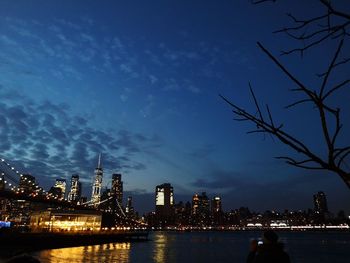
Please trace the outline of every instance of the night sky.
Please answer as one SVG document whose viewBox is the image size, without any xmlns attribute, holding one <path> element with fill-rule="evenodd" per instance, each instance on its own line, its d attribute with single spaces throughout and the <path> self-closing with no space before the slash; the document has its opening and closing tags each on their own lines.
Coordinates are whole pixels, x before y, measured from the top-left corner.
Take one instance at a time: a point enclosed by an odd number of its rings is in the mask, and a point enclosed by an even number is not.
<svg viewBox="0 0 350 263">
<path fill-rule="evenodd" d="M 321 189 L 328 197 L 330 210 L 336 212 L 340 209 L 350 212 L 350 192 L 337 175 L 325 172 L 303 170 L 291 167 L 273 157 L 289 154 L 289 149 L 268 137 L 246 134 L 253 126 L 234 121 L 230 107 L 219 97 L 219 93 L 254 112 L 248 88 L 249 80 L 260 100 L 270 105 L 276 119 L 284 123 L 287 130 L 309 142 L 310 147 L 323 156 L 324 150 L 315 111 L 306 105 L 286 112 L 283 107 L 298 98 L 287 90 L 294 86 L 257 47 L 256 41 L 260 41 L 277 56 L 282 49 L 295 46 L 288 38 L 271 32 L 291 22 L 284 13 L 289 12 L 304 16 L 323 13 L 316 1 L 309 1 L 304 11 L 299 6 L 307 1 L 288 1 L 296 6 L 288 6 L 284 2 L 254 6 L 248 0 L 222 1 L 96 1 L 0 0 L 0 155 L 24 172 L 32 173 L 46 189 L 53 185 L 55 178 L 70 178 L 71 173 L 79 173 L 83 180 L 84 194 L 90 197 L 92 178 L 98 155 L 101 151 L 104 171 L 104 185 L 110 186 L 111 174 L 118 171 L 123 174 L 124 190 L 134 197 L 136 210 L 143 212 L 154 210 L 154 189 L 157 184 L 168 182 L 174 186 L 175 201 L 188 201 L 195 192 L 205 191 L 211 196 L 218 194 L 222 196 L 225 210 L 246 205 L 253 210 L 280 209 L 304 209 L 313 207 L 312 195 Z M 320 84 L 316 74 L 325 70 L 333 50 L 325 45 L 311 51 L 302 59 L 297 55 L 284 56 L 280 59 L 302 79 L 311 85 Z M 349 91 L 344 90 L 333 102 L 342 106 L 345 130 L 340 142 L 349 143 Z"/>
</svg>

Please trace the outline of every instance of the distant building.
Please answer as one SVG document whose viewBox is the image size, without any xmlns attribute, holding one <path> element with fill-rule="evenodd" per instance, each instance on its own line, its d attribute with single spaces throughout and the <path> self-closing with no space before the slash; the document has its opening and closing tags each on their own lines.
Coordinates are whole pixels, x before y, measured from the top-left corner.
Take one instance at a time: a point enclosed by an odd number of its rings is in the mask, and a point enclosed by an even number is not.
<svg viewBox="0 0 350 263">
<path fill-rule="evenodd" d="M 113 211 L 113 206 L 111 198 L 110 200 L 111 194 L 111 189 L 108 189 L 106 186 L 102 192 L 100 199 L 101 202 L 99 206 L 99 209 L 105 212 L 109 212 L 109 213 Z"/>
<path fill-rule="evenodd" d="M 71 178 L 71 182 L 70 191 L 68 195 L 68 201 L 73 202 L 79 202 L 79 201 L 81 197 L 82 188 L 81 183 L 79 180 L 79 175 L 77 174 L 73 174 Z"/>
<path fill-rule="evenodd" d="M 57 187 L 53 186 L 54 187 L 51 187 L 48 193 L 50 197 L 51 196 L 54 197 L 56 199 L 62 199 L 63 193 L 62 194 L 62 189 L 61 187 Z"/>
<path fill-rule="evenodd" d="M 24 194 L 34 193 L 36 189 L 35 177 L 29 174 L 22 174 L 20 177 L 19 186 L 18 188 L 20 193 L 26 193 Z"/>
<path fill-rule="evenodd" d="M 115 199 L 119 204 L 120 207 L 122 207 L 123 199 L 123 183 L 121 179 L 122 175 L 120 174 L 113 174 L 112 177 L 112 184 L 111 193 Z"/>
<path fill-rule="evenodd" d="M 173 188 L 170 183 L 166 183 L 161 185 L 156 186 L 155 196 L 156 210 L 156 216 L 160 224 L 165 225 L 172 223 L 172 219 L 174 211 L 173 212 L 174 198 Z"/>
<path fill-rule="evenodd" d="M 222 202 L 221 197 L 217 196 L 215 196 L 211 201 L 211 210 L 212 224 L 217 225 L 218 225 L 222 224 L 223 220 Z"/>
<path fill-rule="evenodd" d="M 93 182 L 92 191 L 91 200 L 95 207 L 97 207 L 101 199 L 102 182 L 103 176 L 103 170 L 101 164 L 101 155 L 100 153 L 98 160 L 98 165 L 96 169 L 95 170 L 94 180 Z"/>
<path fill-rule="evenodd" d="M 132 202 L 132 198 L 130 195 L 127 200 L 127 203 L 125 209 L 126 215 L 129 217 L 134 217 L 134 208 Z"/>
<path fill-rule="evenodd" d="M 194 222 L 192 223 L 197 224 L 204 225 L 208 223 L 210 218 L 210 204 L 209 199 L 206 194 L 207 193 L 203 191 L 201 195 L 197 194 L 194 195 L 192 199 L 192 218 Z"/>
<path fill-rule="evenodd" d="M 61 190 L 61 195 L 57 198 L 61 199 L 64 199 L 65 198 L 66 188 L 66 179 L 56 179 L 54 187 L 56 188 L 60 188 Z"/>
<path fill-rule="evenodd" d="M 323 214 L 328 213 L 328 209 L 327 200 L 326 196 L 324 192 L 321 191 L 319 192 L 313 196 L 314 200 L 314 210 L 318 213 Z"/>
<path fill-rule="evenodd" d="M 222 206 L 221 197 L 217 196 L 216 195 L 213 199 L 212 197 L 211 206 L 211 213 L 213 214 L 217 213 L 221 213 L 222 211 Z"/>
</svg>

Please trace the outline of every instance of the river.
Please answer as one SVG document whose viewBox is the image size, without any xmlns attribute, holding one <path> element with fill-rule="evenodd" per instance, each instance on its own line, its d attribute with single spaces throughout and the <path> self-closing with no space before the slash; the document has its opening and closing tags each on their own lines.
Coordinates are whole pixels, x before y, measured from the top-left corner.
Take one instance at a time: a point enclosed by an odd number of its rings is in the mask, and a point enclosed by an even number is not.
<svg viewBox="0 0 350 263">
<path fill-rule="evenodd" d="M 245 262 L 248 250 L 249 240 L 253 238 L 260 238 L 261 232 L 187 232 L 183 233 L 177 232 L 156 232 L 150 234 L 150 241 L 144 242 L 122 243 L 115 243 L 59 249 L 51 249 L 33 253 L 42 263 L 60 263 L 64 262 L 75 263 L 96 262 L 100 263 L 104 262 L 135 263 L 146 263 L 150 262 L 161 263 L 172 263 L 179 262 L 183 263 L 196 262 Z M 286 251 L 290 254 L 291 262 L 302 263 L 320 263 L 325 262 L 337 263 L 350 262 L 350 232 L 279 232 L 280 239 L 285 245 Z"/>
</svg>

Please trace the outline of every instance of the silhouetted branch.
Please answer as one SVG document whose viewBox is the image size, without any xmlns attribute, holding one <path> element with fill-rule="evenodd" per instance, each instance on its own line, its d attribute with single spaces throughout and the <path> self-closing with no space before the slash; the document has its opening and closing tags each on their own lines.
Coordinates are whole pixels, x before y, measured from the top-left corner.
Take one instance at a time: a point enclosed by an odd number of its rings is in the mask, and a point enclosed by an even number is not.
<svg viewBox="0 0 350 263">
<path fill-rule="evenodd" d="M 260 4 L 266 2 L 276 2 L 276 0 L 252 0 L 252 3 L 255 4 Z"/>
<path fill-rule="evenodd" d="M 320 90 L 320 97 L 322 97 L 323 93 L 327 83 L 329 77 L 332 70 L 333 70 L 335 63 L 342 48 L 344 40 L 342 39 L 339 44 L 334 56 L 327 70 L 322 83 Z"/>
<path fill-rule="evenodd" d="M 322 5 L 326 8 L 326 12 L 321 15 L 302 20 L 297 18 L 291 14 L 287 14 L 292 20 L 295 25 L 285 27 L 274 32 L 275 33 L 285 33 L 294 40 L 300 41 L 304 46 L 298 47 L 282 52 L 282 55 L 287 55 L 296 52 L 300 52 L 303 56 L 304 52 L 316 46 L 341 38 L 334 52 L 326 71 L 318 76 L 323 78 L 318 89 L 312 89 L 307 85 L 302 82 L 267 49 L 260 42 L 256 42 L 258 46 L 297 87 L 290 90 L 296 92 L 301 92 L 305 97 L 286 106 L 287 109 L 304 103 L 310 103 L 318 110 L 321 127 L 321 133 L 324 138 L 324 142 L 327 147 L 327 158 L 321 157 L 325 155 L 312 151 L 306 143 L 287 132 L 283 129 L 283 125 L 276 125 L 275 121 L 268 105 L 266 103 L 266 112 L 263 112 L 259 105 L 259 102 L 254 93 L 250 83 L 249 88 L 257 114 L 253 114 L 233 103 L 220 94 L 220 97 L 233 108 L 233 113 L 239 117 L 235 120 L 251 122 L 257 128 L 246 133 L 251 134 L 257 133 L 268 134 L 273 138 L 277 138 L 281 142 L 305 157 L 303 160 L 299 161 L 287 156 L 278 157 L 278 159 L 283 159 L 289 164 L 296 167 L 307 169 L 325 169 L 337 173 L 350 189 L 350 171 L 345 171 L 342 167 L 346 158 L 350 156 L 350 146 L 338 147 L 337 140 L 343 128 L 340 116 L 340 109 L 329 105 L 326 100 L 336 92 L 350 83 L 350 79 L 343 80 L 338 84 L 328 87 L 332 75 L 336 69 L 345 68 L 340 66 L 349 63 L 350 58 L 345 58 L 341 61 L 337 61 L 344 49 L 345 38 L 350 36 L 348 29 L 350 26 L 350 14 L 345 13 L 334 8 L 329 0 L 319 0 Z M 267 0 L 258 0 L 252 2 L 256 4 L 270 1 Z"/>
<path fill-rule="evenodd" d="M 350 61 L 350 58 L 346 58 L 348 59 L 343 59 L 343 61 L 339 62 L 334 64 L 333 68 L 337 67 L 337 66 L 345 64 Z M 318 74 L 316 75 L 319 77 L 323 77 L 326 73 L 325 71 L 324 73 Z"/>
<path fill-rule="evenodd" d="M 300 100 L 286 106 L 285 108 L 287 109 L 295 106 L 299 104 L 301 104 L 307 102 L 313 102 L 313 100 L 311 99 L 304 99 Z"/>
<path fill-rule="evenodd" d="M 277 159 L 284 159 L 287 164 L 301 168 L 315 170 L 322 170 L 325 168 L 321 166 L 309 166 L 303 164 L 307 163 L 312 163 L 316 162 L 312 159 L 308 159 L 301 161 L 297 161 L 294 159 L 290 157 L 282 156 L 278 156 L 280 157 L 274 157 Z"/>
</svg>

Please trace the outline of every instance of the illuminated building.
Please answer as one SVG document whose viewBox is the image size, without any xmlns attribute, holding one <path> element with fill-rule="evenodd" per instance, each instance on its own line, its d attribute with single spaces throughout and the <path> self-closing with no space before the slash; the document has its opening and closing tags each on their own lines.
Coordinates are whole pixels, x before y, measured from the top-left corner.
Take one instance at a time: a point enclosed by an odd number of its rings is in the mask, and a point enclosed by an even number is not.
<svg viewBox="0 0 350 263">
<path fill-rule="evenodd" d="M 174 201 L 173 188 L 170 183 L 166 183 L 161 185 L 156 186 L 156 194 L 155 192 L 156 198 L 156 216 L 158 219 L 160 224 L 164 224 L 165 225 L 171 223 L 171 220 L 173 216 L 173 209 Z"/>
<path fill-rule="evenodd" d="M 222 212 L 222 206 L 221 197 L 217 196 L 216 196 L 212 199 L 211 204 L 211 213 L 213 214 Z"/>
<path fill-rule="evenodd" d="M 113 174 L 112 177 L 112 184 L 111 193 L 113 196 L 115 200 L 113 201 L 118 202 L 117 208 L 118 206 L 122 207 L 123 199 L 123 183 L 121 179 L 121 174 Z"/>
<path fill-rule="evenodd" d="M 30 221 L 30 227 L 32 232 L 50 232 L 73 231 L 95 231 L 100 230 L 101 226 L 102 214 L 98 211 L 39 211 L 32 213 Z"/>
<path fill-rule="evenodd" d="M 200 195 L 196 194 L 192 197 L 192 215 L 194 215 L 198 214 L 199 204 L 199 196 Z"/>
<path fill-rule="evenodd" d="M 132 203 L 132 198 L 130 195 L 127 200 L 127 204 L 125 210 L 126 213 L 128 217 L 133 217 L 134 215 L 134 209 Z"/>
<path fill-rule="evenodd" d="M 322 214 L 328 213 L 328 208 L 326 195 L 322 192 L 321 191 L 319 192 L 313 196 L 314 200 L 314 209 L 317 213 Z"/>
<path fill-rule="evenodd" d="M 24 227 L 28 225 L 29 223 L 30 216 L 32 209 L 31 204 L 29 201 L 21 200 L 10 200 L 7 209 L 9 211 L 8 220 L 9 221 L 13 222 L 16 227 Z"/>
<path fill-rule="evenodd" d="M 54 188 L 60 188 L 61 190 L 61 195 L 58 196 L 59 199 L 63 199 L 65 198 L 66 188 L 66 180 L 64 179 L 56 179 L 55 183 Z"/>
<path fill-rule="evenodd" d="M 101 166 L 101 155 L 100 153 L 98 160 L 98 165 L 96 169 L 95 170 L 95 174 L 92 189 L 92 193 L 91 200 L 95 207 L 97 207 L 101 199 L 102 180 L 103 178 L 103 170 Z"/>
<path fill-rule="evenodd" d="M 211 201 L 211 210 L 212 224 L 217 225 L 221 224 L 223 222 L 223 218 L 222 203 L 221 197 L 217 196 L 215 196 Z"/>
<path fill-rule="evenodd" d="M 68 195 L 68 201 L 73 202 L 77 202 L 80 200 L 81 196 L 81 182 L 79 182 L 79 175 L 77 174 L 73 174 L 71 178 L 71 184 L 70 191 Z"/>
<path fill-rule="evenodd" d="M 198 224 L 207 224 L 210 216 L 210 209 L 209 200 L 205 192 L 201 192 L 203 193 L 201 195 L 195 194 L 192 199 L 192 211 L 193 223 Z"/>
<path fill-rule="evenodd" d="M 36 187 L 35 181 L 35 177 L 29 174 L 24 174 L 20 176 L 19 187 L 18 187 L 20 192 L 26 194 L 35 192 Z"/>
</svg>

